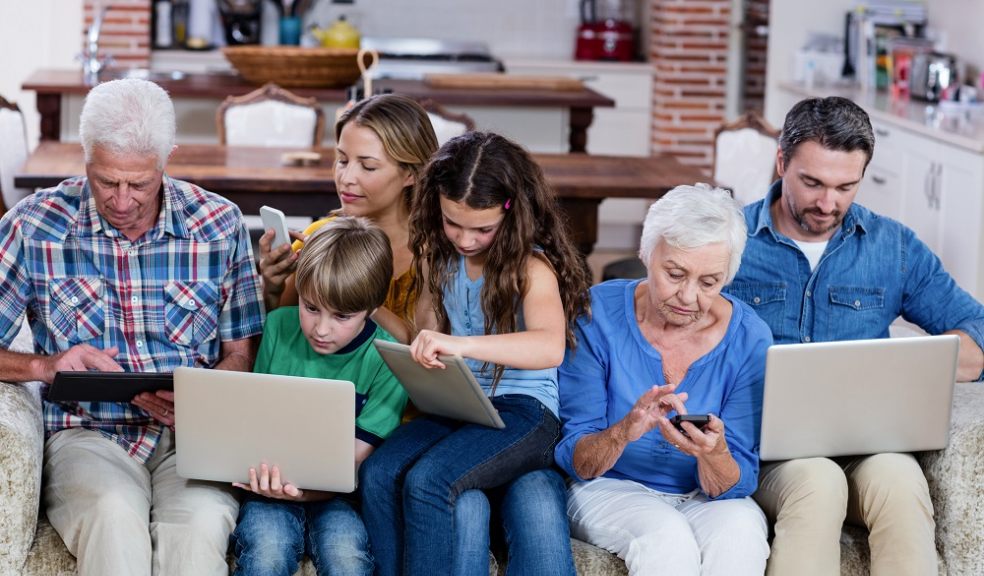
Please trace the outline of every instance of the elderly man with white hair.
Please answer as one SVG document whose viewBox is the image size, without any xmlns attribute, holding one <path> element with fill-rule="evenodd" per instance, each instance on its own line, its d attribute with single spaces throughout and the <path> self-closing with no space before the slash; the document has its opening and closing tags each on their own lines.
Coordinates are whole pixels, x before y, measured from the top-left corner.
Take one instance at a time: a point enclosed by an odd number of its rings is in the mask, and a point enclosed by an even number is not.
<svg viewBox="0 0 984 576">
<path fill-rule="evenodd" d="M 630 574 L 762 575 L 769 552 L 766 518 L 750 496 L 757 486 L 759 433 L 766 350 L 772 342 L 771 332 L 746 304 L 720 292 L 738 270 L 747 235 L 742 210 L 726 191 L 700 185 L 677 187 L 651 206 L 644 224 L 640 253 L 648 273 L 643 280 L 612 280 L 591 288 L 592 316 L 578 321 L 578 349 L 569 352 L 560 369 L 560 413 L 564 431 L 555 451 L 556 461 L 573 478 L 568 491 L 568 513 L 572 535 L 615 553 L 626 562 Z M 675 414 L 710 414 L 702 429 L 687 421 L 678 430 L 668 419 Z"/>
<path fill-rule="evenodd" d="M 180 365 L 247 371 L 252 368 L 257 336 L 262 331 L 263 313 L 248 235 L 237 206 L 191 184 L 169 178 L 164 171 L 175 142 L 175 111 L 168 95 L 156 84 L 139 80 L 120 80 L 99 85 L 88 93 L 81 116 L 80 134 L 85 154 L 86 176 L 67 180 L 22 201 L 0 219 L 0 377 L 7 382 L 52 381 L 57 371 L 94 370 L 140 372 L 170 372 Z M 173 392 L 145 393 L 128 402 L 44 402 L 45 443 L 42 494 L 47 517 L 77 560 L 82 575 L 227 574 L 226 551 L 239 506 L 230 486 L 187 480 L 176 476 Z M 34 355 L 8 351 L 25 310 L 34 336 Z"/>
</svg>

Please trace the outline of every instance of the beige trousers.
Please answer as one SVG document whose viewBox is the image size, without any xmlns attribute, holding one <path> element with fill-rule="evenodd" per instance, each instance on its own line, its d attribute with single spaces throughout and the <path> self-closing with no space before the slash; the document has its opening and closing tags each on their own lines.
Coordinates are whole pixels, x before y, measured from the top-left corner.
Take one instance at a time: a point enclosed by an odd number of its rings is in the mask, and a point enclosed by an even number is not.
<svg viewBox="0 0 984 576">
<path fill-rule="evenodd" d="M 131 576 L 216 575 L 228 573 L 226 558 L 229 536 L 234 528 L 238 512 L 238 501 L 231 486 L 183 479 L 177 476 L 173 434 L 167 430 L 151 458 L 145 465 L 130 457 L 123 448 L 96 431 L 77 428 L 57 432 L 45 444 L 43 498 L 49 520 L 78 562 L 78 572 L 81 576 L 120 574 Z"/>
<path fill-rule="evenodd" d="M 774 524 L 774 538 L 767 570 L 768 576 L 835 576 L 840 574 L 840 537 L 843 521 L 868 528 L 872 576 L 924 576 L 937 574 L 937 563 L 933 509 L 925 477 L 912 454 L 890 454 L 832 459 L 818 458 L 764 463 L 760 472 L 759 489 L 753 496 Z"/>
</svg>

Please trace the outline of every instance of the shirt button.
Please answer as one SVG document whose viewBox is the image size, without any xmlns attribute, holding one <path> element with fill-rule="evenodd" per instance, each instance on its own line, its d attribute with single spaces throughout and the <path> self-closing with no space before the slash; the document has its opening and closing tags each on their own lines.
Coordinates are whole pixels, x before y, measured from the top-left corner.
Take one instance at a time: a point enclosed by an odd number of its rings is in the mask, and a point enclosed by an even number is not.
<svg viewBox="0 0 984 576">
<path fill-rule="evenodd" d="M 195 300 L 189 300 L 188 302 L 188 306 L 191 308 L 195 308 L 197 305 L 197 304 Z"/>
<path fill-rule="evenodd" d="M 804 338 L 804 342 L 808 342 L 807 343 L 811 342 L 811 337 L 809 336 L 805 336 Z"/>
<path fill-rule="evenodd" d="M 78 304 L 79 302 L 79 298 L 77 297 L 73 297 L 72 296 L 71 301 L 74 304 Z"/>
<path fill-rule="evenodd" d="M 855 308 L 859 309 L 861 307 L 861 303 L 859 300 L 855 300 L 854 303 Z"/>
<path fill-rule="evenodd" d="M 135 296 L 132 296 L 131 298 L 131 302 L 135 304 L 139 302 L 139 297 Z"/>
<path fill-rule="evenodd" d="M 139 348 L 142 348 L 144 344 L 145 343 L 141 340 L 137 340 L 136 342 L 136 346 Z"/>
<path fill-rule="evenodd" d="M 761 298 L 756 296 L 756 297 L 753 298 L 753 303 L 756 304 L 760 304 L 761 302 Z"/>
<path fill-rule="evenodd" d="M 812 291 L 807 289 L 805 293 L 806 297 L 811 297 L 812 295 Z"/>
</svg>

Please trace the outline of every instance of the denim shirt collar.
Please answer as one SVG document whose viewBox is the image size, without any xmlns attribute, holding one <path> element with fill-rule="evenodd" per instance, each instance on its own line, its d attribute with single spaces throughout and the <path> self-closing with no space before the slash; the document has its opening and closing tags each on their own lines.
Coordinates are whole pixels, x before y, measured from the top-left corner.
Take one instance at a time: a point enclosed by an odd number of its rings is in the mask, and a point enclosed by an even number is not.
<svg viewBox="0 0 984 576">
<path fill-rule="evenodd" d="M 771 214 L 771 205 L 778 200 L 782 193 L 782 178 L 771 185 L 763 201 L 761 201 L 757 211 L 753 213 L 754 219 L 749 229 L 750 235 L 755 236 L 767 229 L 777 242 L 792 243 L 790 239 L 780 233 L 775 226 Z M 829 241 L 833 243 L 848 238 L 856 232 L 863 233 L 867 231 L 870 225 L 871 212 L 852 202 L 845 216 L 839 229 Z"/>
</svg>

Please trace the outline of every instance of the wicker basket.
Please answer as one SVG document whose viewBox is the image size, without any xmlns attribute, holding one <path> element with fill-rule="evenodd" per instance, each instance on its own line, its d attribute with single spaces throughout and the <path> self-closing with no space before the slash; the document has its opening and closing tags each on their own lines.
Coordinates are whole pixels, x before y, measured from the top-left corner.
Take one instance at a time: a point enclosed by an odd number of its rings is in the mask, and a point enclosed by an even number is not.
<svg viewBox="0 0 984 576">
<path fill-rule="evenodd" d="M 226 46 L 222 50 L 227 59 L 245 79 L 253 83 L 260 84 L 271 82 L 283 87 L 344 87 L 354 83 L 360 75 L 357 59 L 358 50 L 339 48 L 313 48 L 290 46 L 249 46 Z"/>
</svg>

